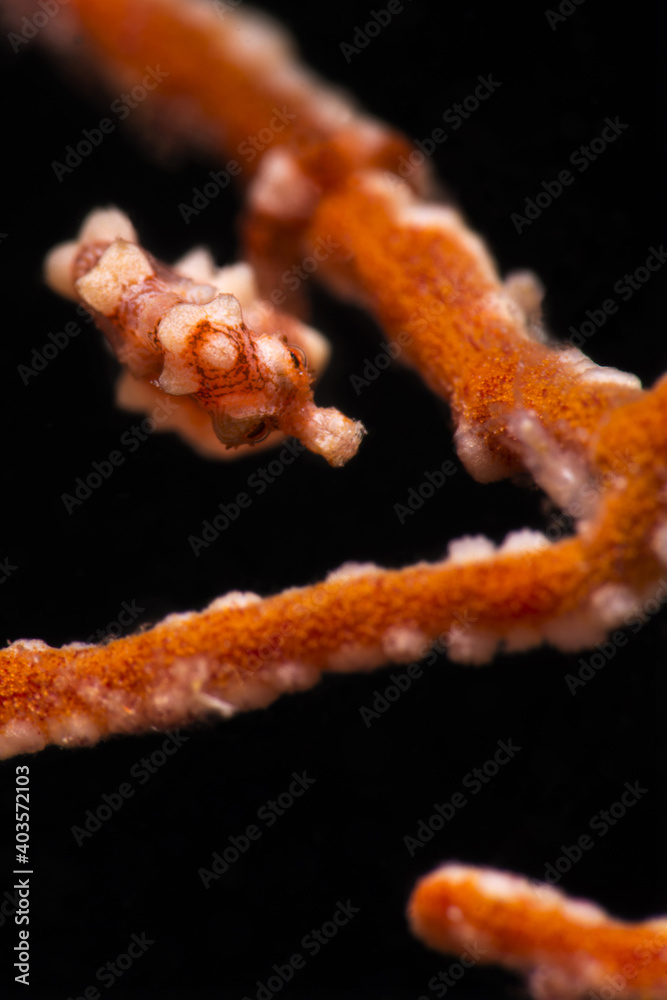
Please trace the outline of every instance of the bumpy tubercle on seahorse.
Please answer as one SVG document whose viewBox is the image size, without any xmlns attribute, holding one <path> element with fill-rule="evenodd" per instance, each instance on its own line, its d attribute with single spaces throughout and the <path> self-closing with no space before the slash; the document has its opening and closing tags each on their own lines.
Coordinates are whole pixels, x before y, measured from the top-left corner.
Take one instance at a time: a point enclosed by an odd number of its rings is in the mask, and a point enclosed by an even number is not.
<svg viewBox="0 0 667 1000">
<path fill-rule="evenodd" d="M 244 264 L 216 271 L 203 252 L 191 254 L 172 270 L 141 249 L 129 219 L 117 210 L 97 210 L 84 223 L 76 241 L 57 246 L 46 259 L 46 282 L 55 290 L 82 303 L 89 310 L 132 379 L 138 380 L 137 395 L 147 383 L 158 395 L 186 396 L 209 414 L 216 437 L 229 449 L 262 441 L 275 429 L 296 437 L 311 450 L 324 456 L 332 466 L 341 466 L 357 451 L 364 428 L 332 408 L 320 409 L 313 403 L 307 357 L 315 355 L 315 365 L 320 368 L 327 352 L 325 339 L 302 323 L 257 297 L 251 268 Z M 196 440 L 191 407 L 177 411 L 186 438 Z M 252 330 L 246 323 L 239 299 L 243 301 Z"/>
</svg>

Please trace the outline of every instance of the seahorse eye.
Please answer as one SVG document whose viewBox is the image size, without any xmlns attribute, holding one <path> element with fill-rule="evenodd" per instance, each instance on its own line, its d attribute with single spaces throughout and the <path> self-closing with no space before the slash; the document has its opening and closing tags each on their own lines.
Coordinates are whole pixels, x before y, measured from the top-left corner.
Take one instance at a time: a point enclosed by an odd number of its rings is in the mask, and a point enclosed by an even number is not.
<svg viewBox="0 0 667 1000">
<path fill-rule="evenodd" d="M 264 440 L 268 437 L 270 430 L 264 421 L 262 421 L 251 431 L 246 436 L 247 441 L 251 443 L 258 443 Z"/>
<path fill-rule="evenodd" d="M 296 369 L 307 369 L 307 357 L 304 351 L 300 347 L 290 346 L 289 350 Z"/>
</svg>

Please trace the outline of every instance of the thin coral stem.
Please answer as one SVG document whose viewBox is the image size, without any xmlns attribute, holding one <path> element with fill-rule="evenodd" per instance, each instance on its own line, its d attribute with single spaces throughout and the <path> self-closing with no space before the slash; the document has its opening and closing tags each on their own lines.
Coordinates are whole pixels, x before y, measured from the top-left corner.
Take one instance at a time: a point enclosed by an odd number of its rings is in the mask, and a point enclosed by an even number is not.
<svg viewBox="0 0 667 1000">
<path fill-rule="evenodd" d="M 538 1000 L 576 1000 L 599 995 L 628 1000 L 663 1000 L 667 997 L 667 919 L 660 918 L 640 923 L 626 923 L 614 919 L 597 906 L 582 900 L 572 899 L 546 884 L 532 882 L 511 873 L 448 863 L 419 881 L 409 903 L 409 918 L 413 932 L 431 947 L 450 953 L 473 947 L 476 961 L 502 964 L 527 976 L 530 994 Z"/>
<path fill-rule="evenodd" d="M 311 239 L 327 231 L 340 243 L 340 249 L 324 266 L 324 273 L 336 286 L 368 307 L 392 340 L 402 334 L 405 353 L 431 388 L 449 401 L 457 427 L 456 441 L 459 453 L 472 475 L 484 481 L 498 478 L 525 462 L 534 474 L 538 466 L 529 431 L 522 432 L 521 415 L 529 410 L 571 460 L 590 463 L 599 425 L 611 408 L 638 398 L 642 390 L 638 378 L 613 369 L 598 367 L 576 349 L 548 343 L 538 321 L 541 291 L 529 274 L 502 283 L 482 241 L 468 229 L 457 211 L 418 200 L 403 183 L 369 172 L 357 176 L 321 200 L 311 226 Z"/>
</svg>

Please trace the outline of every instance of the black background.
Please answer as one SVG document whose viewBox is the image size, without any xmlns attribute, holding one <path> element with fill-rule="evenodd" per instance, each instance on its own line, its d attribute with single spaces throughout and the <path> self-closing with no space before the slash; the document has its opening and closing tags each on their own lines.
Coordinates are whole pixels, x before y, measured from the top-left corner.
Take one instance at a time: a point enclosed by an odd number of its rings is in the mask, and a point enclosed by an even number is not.
<svg viewBox="0 0 667 1000">
<path fill-rule="evenodd" d="M 66 999 L 96 983 L 96 970 L 125 950 L 133 932 L 156 942 L 111 989 L 116 997 L 250 998 L 272 973 L 348 897 L 361 912 L 279 994 L 287 998 L 350 996 L 396 1000 L 435 996 L 427 982 L 455 960 L 424 949 L 407 931 L 404 906 L 416 878 L 445 859 L 490 865 L 538 877 L 621 795 L 625 782 L 639 781 L 649 792 L 562 880 L 561 886 L 631 920 L 667 911 L 665 868 L 665 616 L 659 614 L 574 697 L 564 681 L 580 659 L 545 648 L 473 671 L 440 659 L 370 728 L 359 714 L 401 669 L 326 678 L 317 688 L 225 723 L 186 733 L 188 740 L 143 786 L 129 776 L 134 764 L 162 747 L 164 735 L 114 739 L 91 750 L 48 749 L 31 759 L 33 885 L 31 900 L 32 996 Z M 351 558 L 393 566 L 442 557 L 449 539 L 481 532 L 499 542 L 510 529 L 544 525 L 540 494 L 504 483 L 480 487 L 461 470 L 403 526 L 392 507 L 453 453 L 447 409 L 424 389 L 415 374 L 396 365 L 357 395 L 349 379 L 378 353 L 381 337 L 370 320 L 312 283 L 313 323 L 333 339 L 334 357 L 315 398 L 362 420 L 369 431 L 358 456 L 342 471 L 304 454 L 207 550 L 195 559 L 187 539 L 272 458 L 267 452 L 229 464 L 205 463 L 173 435 L 153 435 L 80 507 L 68 516 L 60 497 L 119 445 L 122 434 L 141 420 L 113 406 L 115 363 L 89 328 L 25 386 L 17 369 L 76 313 L 41 284 L 41 260 L 50 246 L 72 235 L 91 207 L 115 202 L 131 215 L 146 247 L 168 261 L 205 242 L 221 263 L 236 258 L 239 198 L 228 191 L 187 227 L 177 210 L 214 165 L 185 157 L 168 165 L 121 127 L 59 184 L 50 165 L 105 115 L 81 84 L 71 87 L 34 40 L 16 57 L 3 36 L 4 189 L 0 262 L 3 284 L 2 492 L 3 528 L 0 555 L 18 567 L 0 588 L 2 640 L 39 636 L 54 645 L 85 638 L 116 618 L 123 602 L 137 601 L 143 623 L 203 605 L 232 588 L 267 593 L 314 581 Z M 658 71 L 661 24 L 649 5 L 614 20 L 605 4 L 587 0 L 552 31 L 542 6 L 409 3 L 384 31 L 347 63 L 340 49 L 369 18 L 370 4 L 345 0 L 322 9 L 284 2 L 266 5 L 294 30 L 307 60 L 326 77 L 348 88 L 373 112 L 421 140 L 490 72 L 502 85 L 432 157 L 449 193 L 488 241 L 503 272 L 529 266 L 544 280 L 549 328 L 562 338 L 613 293 L 613 283 L 641 265 L 664 236 L 661 81 Z M 665 367 L 664 272 L 658 272 L 587 344 L 594 360 L 636 372 L 649 385 Z M 197 872 L 304 768 L 317 782 L 226 874 L 204 889 Z M 629 128 L 540 218 L 518 235 L 510 218 L 617 114 Z M 523 750 L 413 858 L 403 840 L 509 737 Z M 521 995 L 517 979 L 480 965 L 447 994 L 463 1000 L 497 1000 Z M 0 766 L 0 892 L 12 886 L 14 760 Z M 79 848 L 71 830 L 129 779 L 136 794 Z M 14 924 L 3 918 L 0 989 L 13 996 Z"/>
</svg>

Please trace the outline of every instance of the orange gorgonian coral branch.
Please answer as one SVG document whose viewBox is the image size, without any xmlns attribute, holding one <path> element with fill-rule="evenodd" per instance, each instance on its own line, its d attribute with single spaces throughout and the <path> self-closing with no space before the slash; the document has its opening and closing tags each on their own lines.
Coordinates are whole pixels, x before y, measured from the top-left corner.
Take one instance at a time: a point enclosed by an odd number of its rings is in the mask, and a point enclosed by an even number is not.
<svg viewBox="0 0 667 1000">
<path fill-rule="evenodd" d="M 477 961 L 500 963 L 527 976 L 529 988 L 535 1000 L 580 1000 L 584 998 L 616 998 L 620 1000 L 664 1000 L 667 996 L 667 921 L 664 917 L 636 924 L 618 922 L 594 904 L 569 898 L 550 886 L 534 883 L 510 873 L 448 863 L 419 881 L 409 903 L 409 918 L 413 932 L 432 948 L 454 953 L 474 946 Z"/>
<path fill-rule="evenodd" d="M 110 733 L 183 723 L 203 713 L 257 707 L 286 690 L 313 685 L 323 670 L 354 670 L 423 656 L 435 640 L 445 644 L 453 660 L 486 663 L 500 646 L 512 652 L 547 641 L 567 651 L 593 644 L 656 590 L 667 561 L 665 467 L 656 460 L 667 444 L 667 379 L 645 393 L 633 376 L 597 366 L 578 351 L 550 344 L 538 325 L 540 288 L 532 277 L 518 274 L 502 283 L 482 243 L 451 208 L 423 200 L 391 171 L 405 142 L 298 67 L 283 33 L 250 14 L 218 18 L 207 4 L 157 0 L 117 4 L 80 0 L 67 8 L 73 30 L 83 30 L 96 71 L 109 80 L 136 81 L 149 62 L 170 66 L 157 99 L 166 111 L 178 95 L 226 149 L 279 107 L 285 123 L 274 144 L 250 165 L 246 235 L 264 297 L 276 261 L 309 251 L 324 233 L 337 247 L 321 265 L 321 274 L 334 288 L 368 306 L 433 388 L 449 401 L 457 425 L 456 444 L 463 463 L 482 482 L 526 468 L 550 497 L 579 519 L 575 536 L 551 545 L 539 532 L 514 532 L 497 551 L 484 537 L 452 542 L 446 560 L 390 572 L 374 566 L 345 566 L 323 583 L 269 598 L 229 595 L 199 613 L 172 616 L 152 630 L 99 647 L 76 643 L 56 650 L 36 641 L 17 641 L 2 652 L 0 736 L 3 755 L 59 744 L 91 743 Z M 187 259 L 175 270 L 165 268 L 137 246 L 129 221 L 115 219 L 110 232 L 103 214 L 73 243 L 51 254 L 47 270 L 53 286 L 86 302 L 144 390 L 192 395 L 212 413 L 219 436 L 229 444 L 251 441 L 268 426 L 299 434 L 335 463 L 346 459 L 358 443 L 360 428 L 334 411 L 318 411 L 307 395 L 308 379 L 286 344 L 299 342 L 298 321 L 277 315 L 268 302 L 254 338 L 245 339 L 233 274 Z M 230 410 L 220 407 L 221 371 L 235 372 L 243 352 L 262 342 L 271 358 L 269 401 L 246 378 Z M 429 179 L 421 172 L 415 188 L 426 192 Z M 197 433 L 186 413 L 189 437 Z"/>
</svg>

